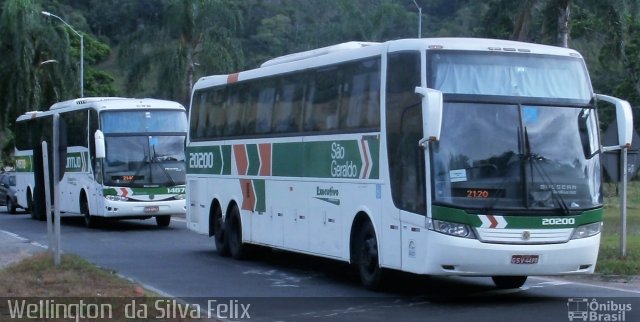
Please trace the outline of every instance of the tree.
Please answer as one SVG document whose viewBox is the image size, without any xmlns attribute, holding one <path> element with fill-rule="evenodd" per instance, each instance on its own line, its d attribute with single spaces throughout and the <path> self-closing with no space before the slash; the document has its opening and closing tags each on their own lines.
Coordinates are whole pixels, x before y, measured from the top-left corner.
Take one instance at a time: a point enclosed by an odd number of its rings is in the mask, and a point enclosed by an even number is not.
<svg viewBox="0 0 640 322">
<path fill-rule="evenodd" d="M 57 100 L 68 95 L 74 83 L 77 74 L 69 72 L 76 70 L 70 59 L 69 50 L 69 37 L 63 29 L 53 28 L 43 22 L 39 7 L 32 0 L 6 0 L 4 4 L 0 18 L 0 27 L 3 31 L 0 35 L 0 57 L 4 57 L 0 63 L 0 104 L 3 109 L 0 119 L 4 128 L 10 126 L 17 116 L 29 110 L 43 109 L 43 103 Z M 57 63 L 49 64 L 42 64 L 42 62 L 55 59 Z"/>
<path fill-rule="evenodd" d="M 202 0 L 194 1 L 168 0 L 160 18 L 152 28 L 143 27 L 124 43 L 119 56 L 123 67 L 129 69 L 127 77 L 127 87 L 130 92 L 140 91 L 146 83 L 146 78 L 152 75 L 156 76 L 154 96 L 179 101 L 186 104 L 197 75 L 205 75 L 232 72 L 242 65 L 242 52 L 234 36 L 241 23 L 240 13 L 234 2 L 229 0 Z"/>
</svg>

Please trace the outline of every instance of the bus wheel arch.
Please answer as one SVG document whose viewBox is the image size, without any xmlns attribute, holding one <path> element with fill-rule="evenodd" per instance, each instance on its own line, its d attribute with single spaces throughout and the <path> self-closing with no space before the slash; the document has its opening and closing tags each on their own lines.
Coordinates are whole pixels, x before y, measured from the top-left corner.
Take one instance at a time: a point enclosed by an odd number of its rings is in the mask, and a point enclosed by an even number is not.
<svg viewBox="0 0 640 322">
<path fill-rule="evenodd" d="M 227 234 L 227 238 L 228 242 L 230 255 L 235 259 L 245 259 L 248 253 L 247 246 L 243 241 L 242 224 L 239 207 L 235 201 L 232 201 L 227 208 L 226 219 L 223 226 L 225 226 L 224 230 Z"/>
<path fill-rule="evenodd" d="M 215 241 L 216 250 L 219 255 L 225 257 L 230 255 L 227 235 L 225 229 L 221 206 L 218 200 L 214 199 L 211 204 L 209 211 L 209 237 L 213 236 Z"/>
<path fill-rule="evenodd" d="M 382 286 L 383 274 L 383 270 L 380 265 L 379 246 L 378 240 L 375 228 L 369 216 L 365 212 L 361 212 L 356 215 L 351 229 L 350 242 L 350 262 L 354 264 L 360 278 L 362 285 L 371 290 L 378 290 Z"/>
</svg>

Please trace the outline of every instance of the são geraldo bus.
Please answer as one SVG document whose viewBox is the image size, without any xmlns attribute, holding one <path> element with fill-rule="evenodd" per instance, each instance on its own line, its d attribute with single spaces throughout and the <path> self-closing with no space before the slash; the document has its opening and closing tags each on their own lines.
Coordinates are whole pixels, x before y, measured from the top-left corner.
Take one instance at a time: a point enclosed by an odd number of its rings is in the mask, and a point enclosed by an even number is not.
<svg viewBox="0 0 640 322">
<path fill-rule="evenodd" d="M 596 264 L 602 223 L 601 150 L 596 105 L 597 99 L 616 105 L 620 145 L 630 144 L 631 110 L 626 101 L 594 94 L 585 64 L 580 54 L 570 49 L 503 40 L 438 38 L 397 40 L 383 43 L 352 42 L 285 56 L 265 62 L 260 68 L 233 74 L 202 77 L 193 87 L 187 144 L 187 224 L 191 230 L 214 237 L 218 253 L 242 258 L 248 244 L 263 245 L 355 263 L 364 286 L 376 289 L 386 269 L 434 275 L 490 276 L 499 288 L 519 288 L 530 275 L 593 273 Z"/>
<path fill-rule="evenodd" d="M 110 97 L 91 97 L 55 103 L 48 111 L 27 112 L 16 120 L 16 168 L 17 196 L 19 204 L 27 205 L 35 219 L 44 219 L 44 215 L 33 212 L 34 185 L 34 148 L 39 148 L 42 138 L 51 137 L 52 114 L 58 113 L 67 125 L 67 152 L 65 173 L 60 183 L 60 211 L 67 216 L 83 216 L 88 227 L 96 227 L 102 218 L 155 218 L 158 226 L 169 226 L 172 215 L 185 214 L 185 178 L 184 147 L 187 130 L 187 119 L 184 107 L 176 102 L 151 99 L 130 99 Z"/>
</svg>

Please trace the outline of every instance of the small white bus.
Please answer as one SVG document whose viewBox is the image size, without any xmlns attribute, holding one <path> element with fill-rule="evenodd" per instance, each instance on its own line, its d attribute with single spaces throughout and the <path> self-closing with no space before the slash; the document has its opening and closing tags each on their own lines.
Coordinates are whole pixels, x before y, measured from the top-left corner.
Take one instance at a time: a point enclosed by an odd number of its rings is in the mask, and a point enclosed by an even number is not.
<svg viewBox="0 0 640 322">
<path fill-rule="evenodd" d="M 83 216 L 88 227 L 95 227 L 102 218 L 155 218 L 159 226 L 170 225 L 171 215 L 185 214 L 185 168 L 184 147 L 187 130 L 187 119 L 184 107 L 176 102 L 152 99 L 130 99 L 110 97 L 92 97 L 75 99 L 54 104 L 48 111 L 27 112 L 16 120 L 16 145 L 15 149 L 17 192 L 18 203 L 29 208 L 34 218 L 44 220 L 44 212 L 35 213 L 33 202 L 35 185 L 34 170 L 37 163 L 34 159 L 34 149 L 40 149 L 41 140 L 51 138 L 53 114 L 58 113 L 66 125 L 67 141 L 66 169 L 60 183 L 60 211 L 67 216 Z"/>
</svg>

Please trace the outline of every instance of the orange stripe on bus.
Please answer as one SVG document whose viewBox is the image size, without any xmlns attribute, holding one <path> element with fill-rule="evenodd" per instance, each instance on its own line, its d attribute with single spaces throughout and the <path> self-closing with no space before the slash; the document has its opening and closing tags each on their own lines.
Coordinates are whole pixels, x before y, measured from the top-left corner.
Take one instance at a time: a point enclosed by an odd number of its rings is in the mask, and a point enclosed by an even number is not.
<svg viewBox="0 0 640 322">
<path fill-rule="evenodd" d="M 258 144 L 261 165 L 259 171 L 259 175 L 262 176 L 270 176 L 271 174 L 271 144 L 267 143 L 265 144 Z"/>
<path fill-rule="evenodd" d="M 239 73 L 235 73 L 233 74 L 229 74 L 227 79 L 227 83 L 229 84 L 237 82 L 239 77 Z"/>
<path fill-rule="evenodd" d="M 246 150 L 244 145 L 234 145 L 233 148 L 235 156 L 236 163 L 237 169 L 239 175 L 245 175 L 247 174 L 248 166 L 248 158 Z"/>
<path fill-rule="evenodd" d="M 244 210 L 254 211 L 256 199 L 254 191 L 253 184 L 252 180 L 248 179 L 240 179 L 240 183 L 243 197 L 241 209 Z"/>
</svg>

